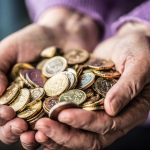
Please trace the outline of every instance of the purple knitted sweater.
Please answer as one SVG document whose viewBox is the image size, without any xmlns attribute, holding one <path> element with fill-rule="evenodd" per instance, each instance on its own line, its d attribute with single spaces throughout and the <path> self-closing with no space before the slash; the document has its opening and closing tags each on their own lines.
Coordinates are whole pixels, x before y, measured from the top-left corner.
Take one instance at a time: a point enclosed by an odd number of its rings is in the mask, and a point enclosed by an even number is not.
<svg viewBox="0 0 150 150">
<path fill-rule="evenodd" d="M 27 5 L 29 9 L 29 13 L 32 19 L 32 20 L 36 21 L 41 14 L 46 10 L 51 7 L 63 6 L 75 9 L 81 12 L 90 16 L 99 23 L 103 25 L 105 28 L 105 33 L 104 38 L 111 36 L 116 30 L 118 28 L 124 23 L 131 20 L 139 21 L 148 24 L 150 24 L 150 0 L 122 0 L 37 0 L 26 0 Z"/>
</svg>

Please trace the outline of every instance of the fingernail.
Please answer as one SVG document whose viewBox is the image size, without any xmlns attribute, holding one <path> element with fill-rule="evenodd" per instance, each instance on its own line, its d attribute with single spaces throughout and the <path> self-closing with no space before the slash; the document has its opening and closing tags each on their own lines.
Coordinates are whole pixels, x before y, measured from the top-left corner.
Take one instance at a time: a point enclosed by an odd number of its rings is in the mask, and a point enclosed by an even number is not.
<svg viewBox="0 0 150 150">
<path fill-rule="evenodd" d="M 16 127 L 12 126 L 11 129 L 12 133 L 16 134 L 14 135 L 19 135 L 23 133 L 24 131 Z"/>
</svg>

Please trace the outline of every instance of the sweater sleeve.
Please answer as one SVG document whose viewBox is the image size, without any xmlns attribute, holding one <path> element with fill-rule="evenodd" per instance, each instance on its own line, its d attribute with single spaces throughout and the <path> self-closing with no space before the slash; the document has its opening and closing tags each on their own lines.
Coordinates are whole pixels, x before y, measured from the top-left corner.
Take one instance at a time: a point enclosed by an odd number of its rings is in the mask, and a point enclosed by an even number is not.
<svg viewBox="0 0 150 150">
<path fill-rule="evenodd" d="M 103 1 L 95 0 L 37 0 L 26 0 L 26 4 L 28 9 L 29 9 L 29 14 L 32 20 L 36 22 L 41 14 L 46 10 L 51 7 L 63 6 L 71 8 L 81 12 L 91 17 L 98 22 L 98 23 L 103 24 L 103 17 L 102 17 L 105 10 L 104 3 Z"/>
<path fill-rule="evenodd" d="M 150 25 L 150 0 L 147 1 L 143 3 L 139 6 L 137 7 L 126 15 L 123 16 L 118 19 L 117 21 L 112 24 L 112 31 L 115 32 L 125 23 L 130 21 L 134 21 L 143 23 L 149 25 Z"/>
</svg>

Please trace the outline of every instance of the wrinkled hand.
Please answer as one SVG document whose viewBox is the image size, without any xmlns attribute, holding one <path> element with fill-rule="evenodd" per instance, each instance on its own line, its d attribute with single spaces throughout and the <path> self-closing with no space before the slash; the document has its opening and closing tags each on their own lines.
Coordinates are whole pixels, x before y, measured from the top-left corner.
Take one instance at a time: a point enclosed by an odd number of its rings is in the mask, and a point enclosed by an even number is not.
<svg viewBox="0 0 150 150">
<path fill-rule="evenodd" d="M 7 79 L 5 75 L 10 67 L 15 63 L 20 62 L 29 62 L 33 61 L 37 58 L 38 58 L 40 51 L 51 44 L 49 36 L 46 35 L 44 29 L 41 27 L 37 25 L 31 25 L 1 41 L 0 46 L 0 95 L 4 92 L 7 86 Z M 28 127 L 25 121 L 21 119 L 17 118 L 15 113 L 11 108 L 7 106 L 1 105 L 0 112 L 0 140 L 5 143 L 8 144 L 12 143 L 16 141 L 20 138 L 22 142 L 28 145 L 35 143 L 34 136 L 34 132 L 24 132 L 27 131 Z"/>
<path fill-rule="evenodd" d="M 108 114 L 112 116 L 116 115 L 119 112 L 136 96 L 143 90 L 144 86 L 150 83 L 150 76 L 149 78 L 150 72 L 150 34 L 148 37 L 144 31 L 143 32 L 129 29 L 128 24 L 124 26 L 118 34 L 107 40 L 101 44 L 97 47 L 94 53 L 95 56 L 111 60 L 114 62 L 117 69 L 121 74 L 121 76 L 117 83 L 109 91 L 105 99 L 105 109 Z M 150 28 L 149 26 L 147 33 L 150 33 Z"/>
<path fill-rule="evenodd" d="M 36 134 L 36 140 L 41 144 L 45 145 L 45 150 L 59 150 L 67 148 L 77 150 L 100 150 L 114 142 L 115 140 L 124 135 L 133 128 L 142 123 L 146 120 L 149 111 L 150 105 L 150 100 L 149 102 L 150 96 L 149 94 L 150 90 L 150 85 L 148 85 L 139 96 L 135 98 L 127 108 L 121 113 L 115 117 L 111 117 L 101 110 L 101 112 L 87 111 L 80 109 L 69 109 L 65 110 L 60 113 L 58 118 L 60 122 L 54 121 L 47 118 L 40 119 L 36 124 L 36 128 L 38 131 Z"/>
<path fill-rule="evenodd" d="M 149 39 L 144 33 L 135 31 L 132 32 L 128 31 L 128 33 L 121 34 L 120 33 L 109 39 L 104 42 L 97 47 L 94 53 L 94 56 L 112 60 L 115 64 L 118 71 L 122 74 L 120 78 L 116 84 L 112 87 L 106 96 L 104 105 L 106 112 L 89 112 L 84 110 L 78 109 L 69 109 L 65 110 L 60 113 L 58 118 L 59 122 L 54 121 L 46 118 L 38 121 L 35 128 L 39 131 L 36 134 L 36 139 L 39 143 L 43 143 L 45 146 L 45 150 L 50 149 L 65 149 L 65 147 L 70 149 L 81 150 L 98 150 L 105 147 L 109 145 L 113 142 L 120 137 L 124 135 L 133 128 L 142 123 L 146 120 L 150 107 L 150 80 L 149 76 L 150 72 L 150 46 Z"/>
<path fill-rule="evenodd" d="M 97 31 L 95 29 L 96 24 L 89 18 L 80 14 L 76 13 L 71 10 L 67 10 L 62 8 L 59 10 L 57 9 L 51 10 L 42 17 L 37 24 L 33 24 L 11 35 L 2 41 L 0 43 L 0 96 L 4 92 L 8 84 L 7 81 L 6 75 L 9 69 L 13 64 L 21 62 L 33 62 L 38 58 L 41 51 L 42 50 L 47 47 L 53 45 L 59 46 L 66 49 L 73 48 L 84 48 L 89 50 L 94 48 L 98 41 L 98 36 L 91 40 L 88 38 L 85 41 L 85 37 L 93 37 Z M 25 121 L 19 118 L 16 118 L 16 114 L 11 108 L 7 106 L 1 105 L 0 108 L 0 140 L 5 143 L 8 144 L 12 143 L 16 141 L 20 138 L 22 144 L 25 149 L 32 149 L 36 145 L 35 136 L 35 131 L 28 131 L 28 127 Z M 96 31 L 90 32 L 92 27 Z M 76 23 L 80 19 L 80 24 Z M 75 27 L 74 24 L 74 23 L 78 24 Z M 88 44 L 85 42 L 89 41 Z"/>
</svg>

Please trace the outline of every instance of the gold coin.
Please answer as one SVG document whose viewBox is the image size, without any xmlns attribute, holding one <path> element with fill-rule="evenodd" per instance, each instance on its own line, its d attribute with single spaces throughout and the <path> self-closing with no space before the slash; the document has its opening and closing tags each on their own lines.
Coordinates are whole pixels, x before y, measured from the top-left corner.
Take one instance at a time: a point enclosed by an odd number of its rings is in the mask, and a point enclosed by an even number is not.
<svg viewBox="0 0 150 150">
<path fill-rule="evenodd" d="M 36 67 L 37 69 L 42 70 L 42 69 L 45 64 L 49 59 L 44 59 L 38 63 Z"/>
<path fill-rule="evenodd" d="M 60 102 L 52 107 L 49 112 L 49 118 L 54 120 L 58 120 L 58 116 L 60 112 L 66 109 L 71 108 L 77 108 L 79 107 L 75 104 L 71 102 L 69 102 L 63 101 L 65 102 Z"/>
<path fill-rule="evenodd" d="M 82 105 L 82 106 L 91 104 L 96 102 L 100 99 L 100 95 L 98 94 L 95 95 L 87 99 Z"/>
<path fill-rule="evenodd" d="M 117 81 L 113 79 L 109 80 L 111 79 L 107 79 L 100 77 L 99 77 L 94 84 L 95 84 L 95 89 L 98 94 L 100 94 L 104 97 L 105 97 L 110 88 L 114 85 Z"/>
<path fill-rule="evenodd" d="M 20 70 L 19 75 L 22 80 L 24 83 L 26 85 L 31 88 L 34 88 L 32 84 L 30 84 L 26 78 L 26 74 L 27 74 L 29 70 L 27 69 L 23 69 L 25 70 Z"/>
<path fill-rule="evenodd" d="M 83 71 L 83 75 L 85 73 L 91 73 L 92 72 L 93 74 L 93 69 L 86 69 Z"/>
<path fill-rule="evenodd" d="M 106 71 L 107 70 L 103 71 L 93 70 L 94 74 L 101 77 L 110 79 L 115 78 L 119 78 L 120 77 L 120 73 L 117 71 L 112 70 Z"/>
<path fill-rule="evenodd" d="M 104 98 L 100 99 L 94 102 L 87 104 L 84 103 L 82 106 L 83 107 L 91 107 L 104 105 Z"/>
<path fill-rule="evenodd" d="M 63 101 L 75 103 L 77 105 L 79 105 L 83 103 L 86 99 L 86 95 L 84 91 L 77 89 L 72 89 L 74 90 L 70 90 L 66 92 L 61 95 L 60 94 L 59 101 L 62 102 Z"/>
<path fill-rule="evenodd" d="M 72 68 L 67 68 L 67 71 L 73 73 L 74 75 L 74 82 L 72 86 L 72 90 L 73 89 L 76 87 L 78 80 L 77 76 L 77 72 Z"/>
<path fill-rule="evenodd" d="M 24 84 L 24 81 L 19 77 L 17 77 L 14 81 L 13 83 L 16 84 L 21 88 L 23 88 Z"/>
<path fill-rule="evenodd" d="M 39 118 L 42 114 L 42 117 L 45 113 L 43 109 L 43 107 L 36 115 L 31 117 L 31 118 L 25 120 L 28 122 L 34 122 L 36 120 L 41 119 Z"/>
<path fill-rule="evenodd" d="M 31 129 L 34 130 L 36 130 L 35 127 L 36 122 L 40 119 L 45 116 L 45 113 L 42 108 L 42 111 L 36 115 L 34 119 L 29 121 L 28 119 L 28 123 L 29 123 Z"/>
<path fill-rule="evenodd" d="M 71 68 L 67 68 L 67 71 L 73 73 L 76 77 L 77 75 L 77 73 L 75 69 Z"/>
<path fill-rule="evenodd" d="M 64 73 L 59 73 L 57 74 L 46 81 L 45 86 L 44 84 L 44 89 L 46 92 L 47 96 L 53 96 L 51 97 L 56 96 L 57 96 L 61 94 L 67 89 L 69 85 L 69 81 L 67 77 Z"/>
<path fill-rule="evenodd" d="M 21 111 L 26 105 L 29 101 L 30 95 L 30 93 L 28 89 L 24 88 L 22 89 L 21 89 L 19 94 L 17 98 L 13 101 L 14 102 L 9 105 L 9 106 L 14 109 L 15 112 Z"/>
<path fill-rule="evenodd" d="M 45 93 L 44 89 L 42 88 L 33 88 L 35 89 L 30 89 L 30 95 L 31 101 L 37 100 L 38 99 L 42 99 L 44 97 Z"/>
<path fill-rule="evenodd" d="M 48 77 L 52 77 L 52 76 L 65 70 L 67 66 L 67 62 L 66 59 L 60 56 L 56 56 L 52 58 L 47 61 L 43 67 L 42 72 L 44 76 Z"/>
<path fill-rule="evenodd" d="M 17 84 L 14 84 L 10 85 L 2 96 L 0 96 L 0 104 L 2 105 L 10 103 L 13 99 L 14 100 L 19 93 L 19 85 Z"/>
<path fill-rule="evenodd" d="M 48 47 L 43 50 L 40 55 L 41 57 L 45 57 L 50 58 L 55 56 L 53 55 L 55 55 L 57 51 L 57 47 L 53 46 L 49 47 Z"/>
<path fill-rule="evenodd" d="M 34 87 L 43 87 L 47 79 L 46 78 L 42 73 L 41 70 L 35 69 L 31 69 L 26 73 L 26 77 L 25 75 L 27 82 L 28 80 L 28 83 Z"/>
<path fill-rule="evenodd" d="M 67 60 L 68 64 L 72 65 L 77 64 L 79 64 L 85 62 L 89 57 L 89 53 L 85 50 L 77 49 L 73 49 L 71 50 L 64 55 L 64 56 Z"/>
<path fill-rule="evenodd" d="M 114 63 L 112 61 L 108 61 L 103 59 L 95 58 L 94 57 L 90 59 L 88 63 L 87 61 L 87 66 L 90 68 L 98 70 L 108 70 L 113 68 L 114 67 Z"/>
<path fill-rule="evenodd" d="M 81 75 L 78 82 L 78 87 L 77 85 L 78 89 L 82 89 L 82 90 L 86 89 L 91 86 L 94 82 L 95 81 L 95 77 L 94 73 L 90 72 L 92 73 L 86 73 Z"/>
<path fill-rule="evenodd" d="M 62 72 L 65 73 L 65 74 L 68 78 L 69 79 L 69 83 L 68 90 L 72 89 L 73 88 L 76 81 L 75 76 L 72 72 L 66 71 Z"/>
<path fill-rule="evenodd" d="M 78 77 L 82 74 L 84 67 L 84 65 L 79 65 L 79 66 L 77 70 L 77 77 Z"/>
<path fill-rule="evenodd" d="M 12 69 L 11 75 L 13 78 L 13 79 L 17 77 L 18 75 L 19 77 L 19 74 L 20 70 L 25 69 L 31 69 L 35 68 L 31 65 L 27 63 L 18 63 L 15 65 L 14 66 Z"/>
<path fill-rule="evenodd" d="M 90 111 L 103 110 L 104 110 L 104 106 L 94 106 L 92 107 L 83 107 L 84 110 Z"/>
<path fill-rule="evenodd" d="M 40 100 L 37 100 L 33 101 L 27 104 L 23 111 L 17 114 L 18 117 L 24 119 L 29 119 L 36 115 L 42 108 L 42 101 Z"/>
<path fill-rule="evenodd" d="M 48 114 L 51 108 L 58 103 L 58 97 L 49 97 L 45 99 L 43 103 L 43 107 L 44 111 Z"/>
<path fill-rule="evenodd" d="M 91 97 L 94 96 L 94 92 L 93 89 L 89 88 L 84 91 L 86 94 L 88 99 L 89 98 Z"/>
</svg>

